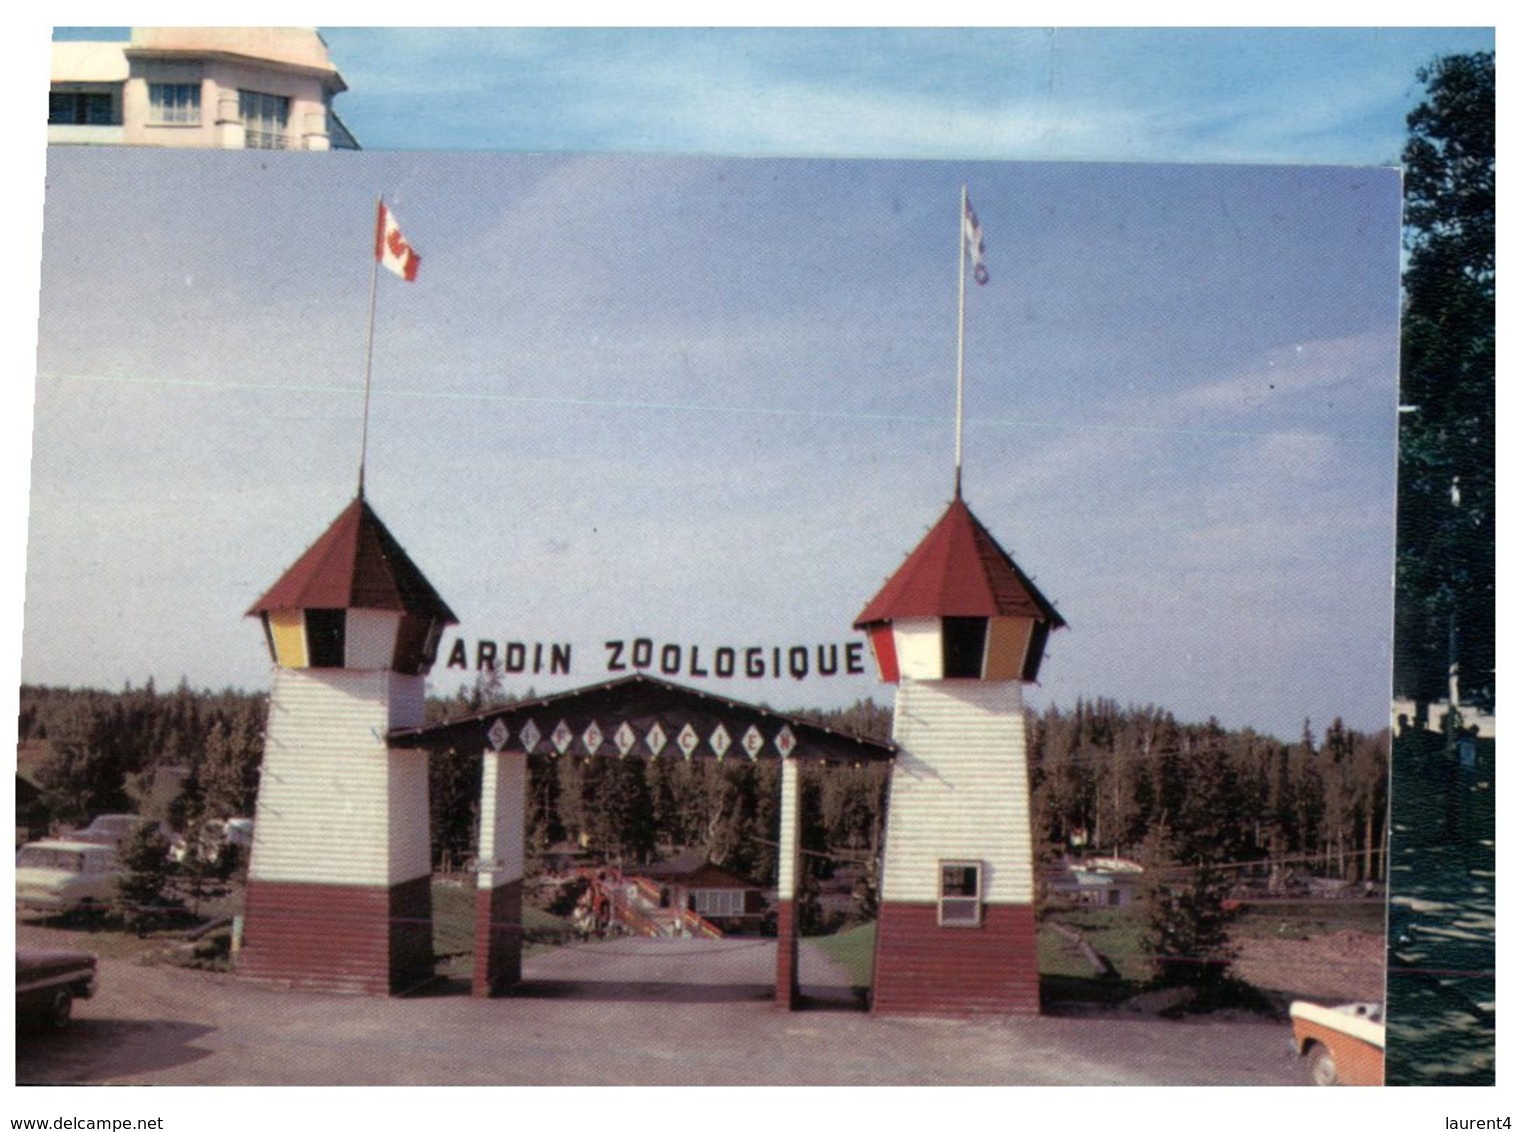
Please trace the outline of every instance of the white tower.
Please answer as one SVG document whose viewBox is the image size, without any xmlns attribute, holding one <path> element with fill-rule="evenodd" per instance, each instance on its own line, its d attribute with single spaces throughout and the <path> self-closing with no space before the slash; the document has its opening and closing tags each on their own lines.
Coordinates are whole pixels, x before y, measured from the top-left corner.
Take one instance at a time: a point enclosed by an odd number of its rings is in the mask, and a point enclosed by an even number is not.
<svg viewBox="0 0 1522 1132">
<path fill-rule="evenodd" d="M 388 747 L 388 731 L 424 722 L 424 683 L 444 627 L 456 618 L 360 495 L 248 613 L 261 618 L 275 669 L 257 805 L 239 972 L 249 976 L 322 989 L 378 994 L 403 990 L 431 977 L 433 969 L 426 753 Z"/>
<path fill-rule="evenodd" d="M 912 1014 L 1037 1013 L 1039 1009 L 1034 883 L 1022 683 L 1035 681 L 1048 633 L 1065 622 L 973 515 L 959 496 L 855 622 L 870 636 L 882 680 L 897 685 L 893 736 L 899 750 L 892 773 L 876 947 L 873 1005 L 875 1011 Z"/>
</svg>

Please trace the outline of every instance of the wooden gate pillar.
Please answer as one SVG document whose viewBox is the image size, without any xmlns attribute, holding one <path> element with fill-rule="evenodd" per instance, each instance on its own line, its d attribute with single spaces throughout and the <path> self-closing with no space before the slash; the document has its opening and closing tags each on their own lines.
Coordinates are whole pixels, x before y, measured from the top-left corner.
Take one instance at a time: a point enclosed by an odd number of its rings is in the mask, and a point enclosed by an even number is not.
<svg viewBox="0 0 1522 1132">
<path fill-rule="evenodd" d="M 524 871 L 524 808 L 528 758 L 524 752 L 486 750 L 483 755 L 480 825 L 477 859 L 474 966 L 471 993 L 478 997 L 496 996 L 521 980 L 523 875 Z"/>
<path fill-rule="evenodd" d="M 776 1002 L 782 1008 L 792 1010 L 798 1007 L 801 998 L 798 973 L 799 951 L 797 909 L 797 899 L 800 862 L 799 847 L 800 767 L 795 758 L 782 758 L 779 836 L 777 945 Z"/>
</svg>

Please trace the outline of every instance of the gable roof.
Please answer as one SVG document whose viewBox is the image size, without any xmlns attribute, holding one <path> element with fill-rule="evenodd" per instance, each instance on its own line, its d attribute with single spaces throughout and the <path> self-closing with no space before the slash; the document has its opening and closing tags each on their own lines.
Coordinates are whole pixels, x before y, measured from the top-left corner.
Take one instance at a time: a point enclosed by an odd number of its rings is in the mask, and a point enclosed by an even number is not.
<svg viewBox="0 0 1522 1132">
<path fill-rule="evenodd" d="M 277 610 L 302 609 L 369 609 L 399 611 L 457 624 L 456 617 L 360 494 L 340 514 L 329 527 L 250 609 L 248 615 Z"/>
<path fill-rule="evenodd" d="M 1028 617 L 1054 628 L 1065 626 L 1063 619 L 958 496 L 941 518 L 857 618 L 854 626 L 859 629 L 902 618 L 927 616 Z"/>
<path fill-rule="evenodd" d="M 849 764 L 893 759 L 896 745 L 843 732 L 758 705 L 753 705 L 638 673 L 599 684 L 524 701 L 422 726 L 393 729 L 387 737 L 392 746 L 444 751 L 461 750 L 475 752 L 495 746 L 490 734 L 501 725 L 500 735 L 528 753 L 620 757 L 616 730 L 627 722 L 639 740 L 630 753 L 645 757 L 652 753 L 646 738 L 657 724 L 668 741 L 661 750 L 682 758 L 679 737 L 689 726 L 700 741 L 688 757 L 715 758 L 712 740 L 721 725 L 733 746 L 725 749 L 729 758 L 746 760 L 742 742 L 752 727 L 764 741 L 753 757 L 760 759 L 783 757 Z M 565 747 L 557 746 L 554 733 L 564 724 Z M 531 747 L 524 733 L 533 723 Z"/>
<path fill-rule="evenodd" d="M 700 848 L 689 848 L 667 860 L 636 865 L 626 865 L 623 870 L 624 876 L 638 876 L 657 881 L 683 882 L 690 887 L 760 888 L 759 882 L 709 860 L 706 851 Z"/>
</svg>

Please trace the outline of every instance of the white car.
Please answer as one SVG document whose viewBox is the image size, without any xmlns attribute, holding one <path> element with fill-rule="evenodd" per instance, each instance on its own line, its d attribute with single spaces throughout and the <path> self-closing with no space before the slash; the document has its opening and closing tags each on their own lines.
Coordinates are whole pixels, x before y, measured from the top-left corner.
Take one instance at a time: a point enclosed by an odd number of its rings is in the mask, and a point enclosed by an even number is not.
<svg viewBox="0 0 1522 1132">
<path fill-rule="evenodd" d="M 23 846 L 17 855 L 15 869 L 16 901 L 18 908 L 58 912 L 106 907 L 115 899 L 121 870 L 114 846 L 67 840 L 42 840 Z"/>
<path fill-rule="evenodd" d="M 174 836 L 168 826 L 152 819 L 130 814 L 97 815 L 87 826 L 64 835 L 67 840 L 94 843 L 120 847 L 139 830 L 145 827 L 156 827 L 168 842 Z"/>
</svg>

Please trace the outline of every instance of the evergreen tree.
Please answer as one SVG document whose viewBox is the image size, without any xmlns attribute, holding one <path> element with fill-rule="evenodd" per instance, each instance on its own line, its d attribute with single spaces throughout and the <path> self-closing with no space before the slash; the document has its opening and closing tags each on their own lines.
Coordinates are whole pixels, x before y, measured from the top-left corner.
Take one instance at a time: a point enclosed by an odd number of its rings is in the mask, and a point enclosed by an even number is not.
<svg viewBox="0 0 1522 1132">
<path fill-rule="evenodd" d="M 1494 700 L 1495 304 L 1495 53 L 1442 57 L 1418 72 L 1427 97 L 1408 117 L 1409 138 L 1404 154 L 1408 263 L 1403 280 L 1401 397 L 1408 409 L 1401 417 L 1397 535 L 1396 691 L 1422 702 L 1446 697 L 1450 652 L 1457 663 L 1463 695 L 1491 707 Z"/>
<path fill-rule="evenodd" d="M 118 893 L 114 911 L 129 930 L 142 931 L 149 929 L 163 917 L 166 911 L 176 905 L 171 889 L 171 866 L 168 855 L 169 843 L 155 824 L 145 824 L 128 836 L 117 849 L 122 871 L 117 881 Z"/>
</svg>

